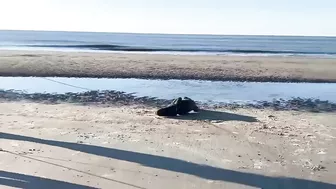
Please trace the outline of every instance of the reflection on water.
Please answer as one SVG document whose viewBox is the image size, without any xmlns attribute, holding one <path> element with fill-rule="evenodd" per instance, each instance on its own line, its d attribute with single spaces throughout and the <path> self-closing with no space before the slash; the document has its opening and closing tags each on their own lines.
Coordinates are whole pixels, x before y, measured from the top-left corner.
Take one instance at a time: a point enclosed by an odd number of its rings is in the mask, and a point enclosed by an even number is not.
<svg viewBox="0 0 336 189">
<path fill-rule="evenodd" d="M 148 96 L 164 99 L 172 99 L 181 96 L 187 96 L 201 102 L 226 102 L 224 103 L 237 102 L 270 101 L 281 98 L 286 100 L 296 97 L 307 98 L 311 98 L 336 102 L 336 84 L 328 83 L 324 84 L 318 83 L 269 83 L 247 82 L 220 82 L 189 80 L 156 80 L 134 79 L 108 79 L 86 78 L 61 78 L 21 77 L 0 77 L 0 89 L 5 90 L 13 89 L 16 90 L 22 90 L 29 93 L 40 92 L 54 93 L 81 92 L 89 90 L 110 90 L 123 91 L 127 93 L 134 93 L 137 97 Z"/>
</svg>

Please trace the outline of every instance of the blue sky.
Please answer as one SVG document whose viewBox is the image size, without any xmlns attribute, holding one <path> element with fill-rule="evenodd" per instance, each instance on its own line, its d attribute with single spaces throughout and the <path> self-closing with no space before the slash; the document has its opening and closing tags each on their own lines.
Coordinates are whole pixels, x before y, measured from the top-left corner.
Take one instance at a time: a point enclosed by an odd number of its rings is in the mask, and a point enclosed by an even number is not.
<svg viewBox="0 0 336 189">
<path fill-rule="evenodd" d="M 258 35 L 299 35 L 336 36 L 336 0 L 216 0 L 0 0 L 0 29 L 37 30 L 87 31 L 104 32 L 160 33 L 214 34 L 235 34 Z"/>
</svg>

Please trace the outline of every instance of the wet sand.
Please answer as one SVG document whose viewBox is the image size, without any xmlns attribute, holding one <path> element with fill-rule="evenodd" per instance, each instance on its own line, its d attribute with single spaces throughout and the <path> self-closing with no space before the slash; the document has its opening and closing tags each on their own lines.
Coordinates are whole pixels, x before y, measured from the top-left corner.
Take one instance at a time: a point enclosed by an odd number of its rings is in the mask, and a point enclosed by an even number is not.
<svg viewBox="0 0 336 189">
<path fill-rule="evenodd" d="M 229 110 L 221 108 L 206 109 L 199 114 L 194 114 L 176 119 L 161 118 L 154 114 L 155 108 L 141 105 L 127 105 L 103 107 L 94 105 L 76 105 L 64 103 L 52 105 L 18 101 L 9 102 L 3 101 L 0 105 L 0 183 L 0 187 L 39 188 L 152 188 L 241 188 L 335 188 L 336 162 L 336 117 L 335 113 L 315 113 L 291 111 L 275 111 L 268 109 L 241 109 Z"/>
<path fill-rule="evenodd" d="M 74 93 L 75 92 L 68 92 L 64 94 L 46 93 L 29 93 L 20 91 L 6 90 L 0 90 L 0 102 L 13 101 L 37 102 L 47 104 L 55 104 L 66 103 L 78 105 L 90 105 L 107 106 L 114 105 L 112 106 L 121 105 L 144 105 L 149 107 L 158 108 L 164 107 L 170 104 L 175 99 L 161 99 L 148 96 L 138 97 L 131 93 L 127 93 L 119 91 L 112 90 L 90 91 Z M 229 103 L 219 102 L 202 102 L 196 101 L 199 107 L 204 108 L 217 108 L 234 109 L 243 108 L 247 109 L 251 108 L 258 109 L 271 109 L 277 111 L 284 111 L 288 110 L 320 113 L 323 112 L 336 112 L 336 104 L 332 102 L 315 99 L 296 97 L 288 100 L 280 99 L 274 99 L 271 101 L 258 101 L 241 103 L 227 102 Z"/>
<path fill-rule="evenodd" d="M 213 55 L 205 56 L 179 55 L 157 55 L 135 54 L 100 53 L 68 52 L 23 51 L 0 51 L 0 76 L 51 76 L 74 77 L 97 77 L 120 78 L 136 78 L 159 79 L 200 79 L 204 80 L 235 81 L 269 81 L 292 82 L 336 82 L 336 59 L 300 57 L 269 57 L 217 56 Z"/>
</svg>

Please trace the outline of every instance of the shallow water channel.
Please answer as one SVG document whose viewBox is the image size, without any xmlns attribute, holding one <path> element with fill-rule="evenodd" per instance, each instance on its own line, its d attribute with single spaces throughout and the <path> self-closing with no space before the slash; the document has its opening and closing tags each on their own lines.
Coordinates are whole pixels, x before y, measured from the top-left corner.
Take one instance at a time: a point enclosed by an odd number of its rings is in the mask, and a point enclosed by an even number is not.
<svg viewBox="0 0 336 189">
<path fill-rule="evenodd" d="M 163 99 L 172 99 L 181 96 L 187 96 L 197 101 L 204 102 L 245 103 L 247 102 L 252 103 L 256 101 L 271 101 L 275 99 L 282 99 L 287 100 L 298 97 L 303 98 L 309 98 L 322 100 L 326 100 L 336 103 L 336 84 L 330 83 L 273 83 L 251 82 L 229 82 L 209 81 L 187 80 L 156 80 L 134 79 L 124 79 L 72 78 L 50 77 L 43 78 L 41 77 L 0 77 L 0 90 L 17 90 L 29 93 L 54 93 L 81 92 L 91 90 L 110 90 L 121 91 L 132 94 L 139 97 L 148 96 Z"/>
</svg>

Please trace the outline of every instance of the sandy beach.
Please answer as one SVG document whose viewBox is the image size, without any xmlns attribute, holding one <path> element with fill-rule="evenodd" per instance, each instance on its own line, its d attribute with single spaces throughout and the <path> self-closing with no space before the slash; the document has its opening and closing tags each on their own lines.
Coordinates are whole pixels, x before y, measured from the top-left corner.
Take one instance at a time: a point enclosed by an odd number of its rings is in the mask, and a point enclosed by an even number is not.
<svg viewBox="0 0 336 189">
<path fill-rule="evenodd" d="M 336 59 L 305 57 L 287 57 L 237 56 L 220 56 L 210 55 L 206 56 L 180 55 L 167 55 L 125 54 L 103 53 L 65 52 L 31 51 L 0 51 L 0 76 L 51 76 L 80 77 L 137 78 L 162 79 L 193 79 L 230 81 L 274 81 L 287 82 L 291 81 L 296 82 L 336 82 Z"/>
<path fill-rule="evenodd" d="M 3 101 L 0 105 L 0 162 L 1 166 L 0 177 L 0 185 L 24 188 L 168 188 L 318 188 L 335 188 L 336 160 L 336 117 L 335 113 L 313 113 L 293 111 L 275 111 L 267 109 L 238 109 L 234 110 L 218 109 L 206 109 L 201 113 L 175 119 L 157 117 L 154 113 L 155 108 L 137 105 L 103 107 L 92 105 L 83 106 L 64 103 L 51 105 L 21 101 L 13 102 Z"/>
<path fill-rule="evenodd" d="M 231 188 L 235 189 L 262 188 L 266 189 L 281 188 L 291 189 L 298 188 L 336 188 L 335 176 L 336 172 L 336 120 L 335 105 L 322 102 L 316 106 L 312 101 L 294 100 L 287 108 L 279 109 L 277 103 L 260 107 L 200 106 L 204 109 L 200 113 L 174 118 L 159 117 L 154 114 L 157 108 L 167 103 L 165 100 L 137 99 L 119 92 L 112 92 L 101 95 L 97 93 L 60 95 L 40 94 L 17 94 L 10 91 L 0 91 L 0 188 L 71 188 L 144 188 L 149 189 L 164 188 Z M 336 65 L 334 59 L 310 58 L 216 56 L 162 55 L 60 52 L 24 51 L 0 51 L 0 76 L 47 76 L 147 78 L 264 81 L 299 81 L 336 82 Z"/>
</svg>

